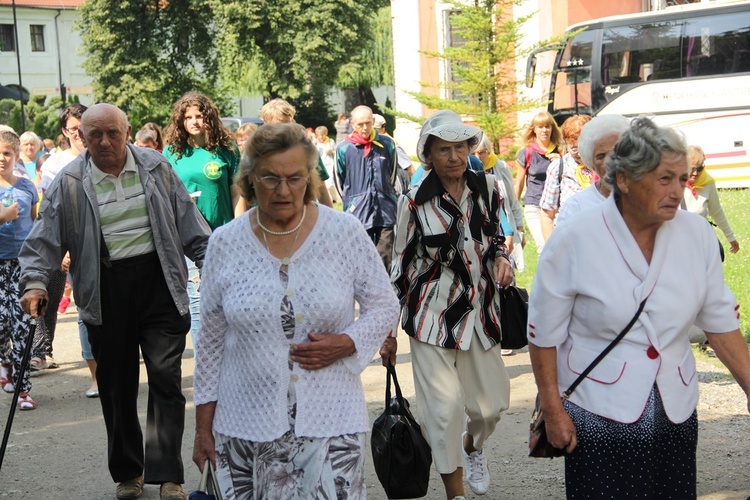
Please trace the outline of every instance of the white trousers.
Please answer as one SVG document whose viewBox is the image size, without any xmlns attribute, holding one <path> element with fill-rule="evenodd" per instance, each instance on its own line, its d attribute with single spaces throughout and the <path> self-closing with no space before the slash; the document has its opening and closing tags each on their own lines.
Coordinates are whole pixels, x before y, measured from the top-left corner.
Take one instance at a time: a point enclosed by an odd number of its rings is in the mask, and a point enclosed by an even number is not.
<svg viewBox="0 0 750 500">
<path fill-rule="evenodd" d="M 504 411 L 509 408 L 510 380 L 501 357 L 499 344 L 488 350 L 484 349 L 475 332 L 470 348 L 466 351 L 437 347 L 410 338 L 413 372 L 418 410 L 418 418 L 425 436 L 431 447 L 435 466 L 439 474 L 449 474 L 464 466 L 462 434 L 465 430 L 472 436 L 475 448 L 481 450 L 487 438 L 492 434 Z"/>
<path fill-rule="evenodd" d="M 545 239 L 542 231 L 541 214 L 541 209 L 539 206 L 531 205 L 524 205 L 524 215 L 527 226 L 535 243 L 538 255 L 540 255 L 545 243 Z"/>
</svg>

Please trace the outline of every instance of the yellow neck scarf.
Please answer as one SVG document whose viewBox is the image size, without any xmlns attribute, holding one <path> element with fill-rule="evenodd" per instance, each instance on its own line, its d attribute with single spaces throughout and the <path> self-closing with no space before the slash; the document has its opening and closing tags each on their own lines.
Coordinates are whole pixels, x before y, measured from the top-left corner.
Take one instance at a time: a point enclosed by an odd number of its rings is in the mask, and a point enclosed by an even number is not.
<svg viewBox="0 0 750 500">
<path fill-rule="evenodd" d="M 484 171 L 489 171 L 493 169 L 496 164 L 498 159 L 496 155 L 493 153 L 489 153 L 487 158 L 487 162 L 484 166 Z"/>
<path fill-rule="evenodd" d="M 694 189 L 701 189 L 707 185 L 715 183 L 714 179 L 708 172 L 705 168 L 699 175 L 696 180 L 692 185 Z"/>
<path fill-rule="evenodd" d="M 590 186 L 592 182 L 596 181 L 598 179 L 598 175 L 594 172 L 582 164 L 578 164 L 575 171 L 575 176 L 578 183 L 582 189 L 584 189 Z"/>
</svg>

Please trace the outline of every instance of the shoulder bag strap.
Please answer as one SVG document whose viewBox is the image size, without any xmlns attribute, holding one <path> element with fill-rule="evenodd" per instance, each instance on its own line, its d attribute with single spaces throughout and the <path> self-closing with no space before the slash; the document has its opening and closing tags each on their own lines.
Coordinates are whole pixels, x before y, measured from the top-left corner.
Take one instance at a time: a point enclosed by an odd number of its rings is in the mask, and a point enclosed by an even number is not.
<svg viewBox="0 0 750 500">
<path fill-rule="evenodd" d="M 563 157 L 560 157 L 558 168 L 558 187 L 559 191 L 557 204 L 558 210 L 561 206 L 562 188 L 562 183 L 564 168 L 564 164 Z"/>
<path fill-rule="evenodd" d="M 640 303 L 640 305 L 636 313 L 628 324 L 620 333 L 590 364 L 579 376 L 563 394 L 563 400 L 567 400 L 576 388 L 611 350 L 620 342 L 633 326 L 639 317 L 645 306 L 648 296 Z"/>
</svg>

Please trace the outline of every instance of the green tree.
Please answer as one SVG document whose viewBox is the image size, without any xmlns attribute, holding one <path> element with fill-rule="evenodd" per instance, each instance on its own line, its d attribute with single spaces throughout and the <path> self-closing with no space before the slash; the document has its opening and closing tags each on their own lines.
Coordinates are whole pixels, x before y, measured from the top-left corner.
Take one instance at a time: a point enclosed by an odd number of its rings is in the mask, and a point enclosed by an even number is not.
<svg viewBox="0 0 750 500">
<path fill-rule="evenodd" d="M 20 101 L 9 99 L 0 100 L 0 123 L 6 124 L 13 128 L 19 135 L 27 130 L 31 130 L 43 139 L 48 138 L 55 139 L 60 132 L 59 123 L 59 111 L 62 106 L 62 101 L 59 95 L 50 96 L 31 96 L 29 101 L 24 106 L 26 130 L 22 129 Z M 77 96 L 71 96 L 67 102 L 73 102 L 77 101 Z"/>
<path fill-rule="evenodd" d="M 378 9 L 375 15 L 368 16 L 367 22 L 365 26 L 367 43 L 360 44 L 359 49 L 350 60 L 339 68 L 336 86 L 345 90 L 348 110 L 360 104 L 375 106 L 375 99 L 371 88 L 383 85 L 394 85 L 393 66 L 392 23 L 390 5 L 387 3 Z"/>
<path fill-rule="evenodd" d="M 212 22 L 213 14 L 207 1 L 203 0 L 132 0 L 127 2 L 112 0 L 88 0 L 80 8 L 79 28 L 82 32 L 82 52 L 87 56 L 83 67 L 93 78 L 93 87 L 96 100 L 109 102 L 120 107 L 129 113 L 134 129 L 147 120 L 164 124 L 170 114 L 172 103 L 188 90 L 201 91 L 212 97 L 222 111 L 229 111 L 232 107 L 226 89 L 221 86 L 214 43 L 216 32 Z"/>
<path fill-rule="evenodd" d="M 378 7 L 389 4 L 387 0 L 338 0 L 330 2 L 315 0 L 288 0 L 282 1 L 208 0 L 214 12 L 217 31 L 216 41 L 222 76 L 236 95 L 260 94 L 268 98 L 279 97 L 317 109 L 322 109 L 328 89 L 336 84 L 341 69 L 346 68 L 356 73 L 355 65 L 350 65 L 351 61 L 371 47 L 371 25 Z M 318 123 L 330 120 L 329 116 L 318 116 Z M 300 108 L 302 119 L 306 112 Z"/>
<path fill-rule="evenodd" d="M 440 58 L 448 63 L 453 77 L 450 81 L 441 82 L 440 86 L 450 93 L 452 98 L 443 98 L 423 92 L 410 93 L 420 102 L 434 109 L 450 109 L 460 114 L 472 116 L 497 148 L 500 141 L 512 137 L 517 130 L 515 117 L 518 112 L 536 108 L 544 104 L 538 100 L 524 99 L 517 94 L 518 82 L 515 78 L 515 58 L 523 58 L 536 47 L 551 43 L 550 39 L 535 46 L 522 49 L 520 45 L 523 27 L 533 14 L 514 19 L 513 6 L 521 4 L 523 0 L 474 0 L 467 2 L 456 0 L 445 0 L 454 7 L 450 20 L 453 35 L 458 42 L 440 52 L 424 52 L 429 56 Z M 422 83 L 422 87 L 429 87 L 428 83 Z M 415 117 L 403 116 L 410 119 Z"/>
</svg>

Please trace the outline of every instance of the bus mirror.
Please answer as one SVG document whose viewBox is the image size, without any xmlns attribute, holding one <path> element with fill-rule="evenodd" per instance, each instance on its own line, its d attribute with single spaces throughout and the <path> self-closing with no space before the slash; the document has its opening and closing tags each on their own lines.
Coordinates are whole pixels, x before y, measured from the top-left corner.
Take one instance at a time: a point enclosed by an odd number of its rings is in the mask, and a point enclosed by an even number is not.
<svg viewBox="0 0 750 500">
<path fill-rule="evenodd" d="M 526 70 L 526 74 L 525 83 L 528 88 L 532 88 L 534 83 L 536 64 L 536 55 L 532 53 L 527 59 Z"/>
</svg>

